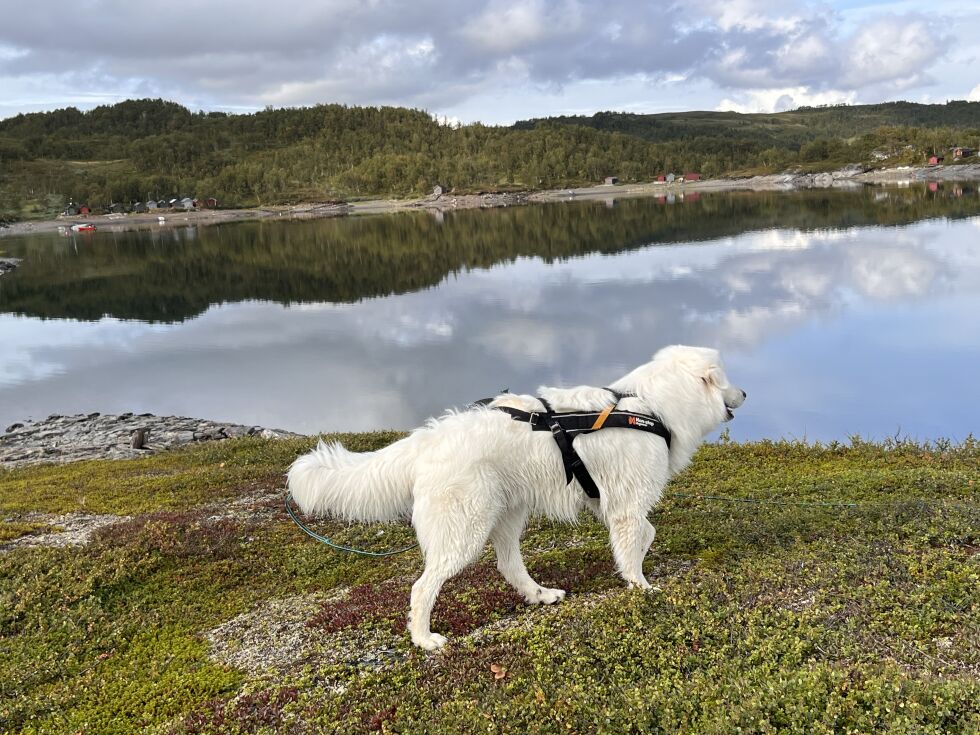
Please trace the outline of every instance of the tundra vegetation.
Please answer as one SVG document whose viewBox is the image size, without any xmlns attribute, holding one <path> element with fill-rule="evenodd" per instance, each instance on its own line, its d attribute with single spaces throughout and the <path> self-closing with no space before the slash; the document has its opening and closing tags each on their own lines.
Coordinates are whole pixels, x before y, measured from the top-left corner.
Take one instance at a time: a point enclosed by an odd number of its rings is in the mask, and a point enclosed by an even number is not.
<svg viewBox="0 0 980 735">
<path fill-rule="evenodd" d="M 19 115 L 0 121 L 0 220 L 52 216 L 71 201 L 99 207 L 175 196 L 216 197 L 222 206 L 259 206 L 278 203 L 428 194 L 436 183 L 456 192 L 552 188 L 595 183 L 612 174 L 623 182 L 648 181 L 661 174 L 694 171 L 710 178 L 727 174 L 830 170 L 851 163 L 924 164 L 928 156 L 958 145 L 980 148 L 980 103 L 957 101 L 938 106 L 903 102 L 848 107 L 808 108 L 773 114 L 692 112 L 649 115 L 614 113 L 524 121 L 510 127 L 443 124 L 423 110 L 318 105 L 310 108 L 270 109 L 251 114 L 194 113 L 175 103 L 158 100 L 132 100 L 83 112 L 73 108 Z"/>
<path fill-rule="evenodd" d="M 980 444 L 890 442 L 817 445 L 786 441 L 706 444 L 651 516 L 659 533 L 644 568 L 656 591 L 628 591 L 616 577 L 603 528 L 587 516 L 574 526 L 535 521 L 522 542 L 530 570 L 543 584 L 568 588 L 569 597 L 555 608 L 529 608 L 498 578 L 491 550 L 441 594 L 432 627 L 451 636 L 449 649 L 434 655 L 412 649 L 404 630 L 408 586 L 421 567 L 417 551 L 381 561 L 334 553 L 299 533 L 281 510 L 283 471 L 313 440 L 304 440 L 228 440 L 130 461 L 101 461 L 0 471 L 0 544 L 52 532 L 45 515 L 83 512 L 123 516 L 80 547 L 17 546 L 0 555 L 0 731 L 30 733 L 513 732 L 976 733 L 980 724 Z M 392 547 L 412 539 L 408 526 L 360 526 L 321 521 L 315 527 L 347 543 Z M 335 437 L 354 450 L 378 449 L 401 435 L 385 432 Z"/>
</svg>

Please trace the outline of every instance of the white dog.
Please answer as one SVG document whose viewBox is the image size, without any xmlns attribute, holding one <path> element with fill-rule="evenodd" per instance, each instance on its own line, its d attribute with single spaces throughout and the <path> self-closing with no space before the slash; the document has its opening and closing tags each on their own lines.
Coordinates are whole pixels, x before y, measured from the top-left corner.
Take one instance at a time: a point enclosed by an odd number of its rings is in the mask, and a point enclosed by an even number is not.
<svg viewBox="0 0 980 735">
<path fill-rule="evenodd" d="M 432 651 L 444 645 L 447 639 L 430 631 L 430 615 L 441 586 L 479 556 L 489 538 L 495 549 L 499 572 L 530 603 L 554 604 L 565 596 L 564 590 L 543 588 L 528 575 L 518 543 L 530 513 L 573 523 L 582 508 L 587 507 L 607 526 L 618 571 L 630 587 L 650 588 L 642 570 L 643 559 L 656 534 L 647 517 L 671 476 L 686 467 L 704 437 L 744 402 L 745 392 L 728 384 L 717 350 L 673 345 L 659 351 L 652 360 L 611 384 L 610 389 L 632 395 L 621 399 L 617 409 L 658 416 L 673 437 L 669 448 L 661 436 L 625 428 L 605 428 L 575 438 L 574 446 L 601 492 L 598 499 L 589 498 L 575 479 L 568 485 L 561 456 L 550 431 L 536 431 L 497 408 L 506 406 L 527 411 L 545 411 L 543 403 L 531 395 L 501 394 L 485 407 L 450 413 L 380 451 L 356 454 L 335 443 L 323 444 L 295 461 L 288 472 L 288 489 L 303 512 L 352 520 L 386 522 L 411 517 L 425 561 L 424 571 L 412 587 L 409 626 L 414 644 Z M 539 394 L 557 411 L 602 411 L 616 400 L 605 388 L 582 386 L 568 389 L 542 387 Z"/>
</svg>

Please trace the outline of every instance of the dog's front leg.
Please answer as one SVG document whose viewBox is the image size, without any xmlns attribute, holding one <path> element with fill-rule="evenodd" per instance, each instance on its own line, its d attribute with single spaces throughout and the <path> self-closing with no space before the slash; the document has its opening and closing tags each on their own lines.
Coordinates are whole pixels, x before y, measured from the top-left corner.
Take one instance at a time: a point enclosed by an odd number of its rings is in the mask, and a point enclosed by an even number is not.
<svg viewBox="0 0 980 735">
<path fill-rule="evenodd" d="M 609 518 L 608 525 L 613 553 L 619 573 L 630 587 L 651 588 L 643 573 L 642 564 L 647 551 L 655 537 L 655 529 L 645 517 L 637 512 L 630 514 L 616 514 Z"/>
</svg>

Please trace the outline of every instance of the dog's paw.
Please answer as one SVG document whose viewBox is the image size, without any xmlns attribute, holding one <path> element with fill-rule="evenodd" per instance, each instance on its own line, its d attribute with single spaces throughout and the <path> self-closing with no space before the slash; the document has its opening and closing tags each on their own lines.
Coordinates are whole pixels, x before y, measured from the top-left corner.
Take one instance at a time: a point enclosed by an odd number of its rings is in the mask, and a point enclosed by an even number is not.
<svg viewBox="0 0 980 735">
<path fill-rule="evenodd" d="M 534 592 L 526 596 L 527 602 L 533 604 L 544 604 L 548 605 L 556 603 L 564 599 L 566 594 L 565 590 L 553 588 L 538 587 Z"/>
<path fill-rule="evenodd" d="M 629 589 L 638 589 L 644 591 L 659 591 L 660 588 L 656 588 L 652 586 L 646 579 L 642 579 L 638 581 L 632 581 L 628 582 L 627 587 Z"/>
<path fill-rule="evenodd" d="M 447 638 L 437 633 L 429 633 L 426 635 L 412 637 L 413 643 L 420 648 L 430 651 L 435 651 L 445 646 L 447 642 Z"/>
</svg>

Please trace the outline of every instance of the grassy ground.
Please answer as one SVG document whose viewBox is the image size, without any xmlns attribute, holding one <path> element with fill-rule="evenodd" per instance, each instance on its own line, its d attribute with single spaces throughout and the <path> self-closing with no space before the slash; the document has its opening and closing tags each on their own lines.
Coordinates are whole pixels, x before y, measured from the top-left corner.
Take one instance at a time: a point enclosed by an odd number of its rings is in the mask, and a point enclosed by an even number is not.
<svg viewBox="0 0 980 735">
<path fill-rule="evenodd" d="M 552 609 L 529 608 L 510 591 L 494 571 L 492 552 L 442 592 L 432 627 L 452 637 L 449 649 L 432 655 L 411 650 L 403 629 L 408 588 L 421 563 L 416 551 L 382 561 L 339 555 L 301 535 L 282 514 L 276 495 L 284 469 L 310 442 L 240 440 L 135 461 L 86 463 L 0 472 L 0 543 L 20 535 L 50 532 L 41 513 L 111 513 L 130 517 L 100 530 L 86 546 L 16 548 L 0 556 L 0 732 L 50 733 L 439 732 L 799 732 L 980 733 L 980 446 L 853 445 L 816 447 L 792 443 L 720 444 L 703 447 L 691 468 L 675 481 L 653 518 L 659 532 L 645 567 L 658 592 L 627 591 L 616 578 L 602 528 L 587 518 L 574 527 L 537 522 L 523 541 L 531 573 L 543 584 L 569 588 L 567 601 Z M 347 527 L 326 523 L 317 526 L 349 542 L 395 546 L 411 539 L 407 528 Z M 788 505 L 722 502 L 690 495 L 802 502 L 851 501 L 856 506 Z M 397 434 L 344 435 L 353 449 L 378 448 Z"/>
</svg>

